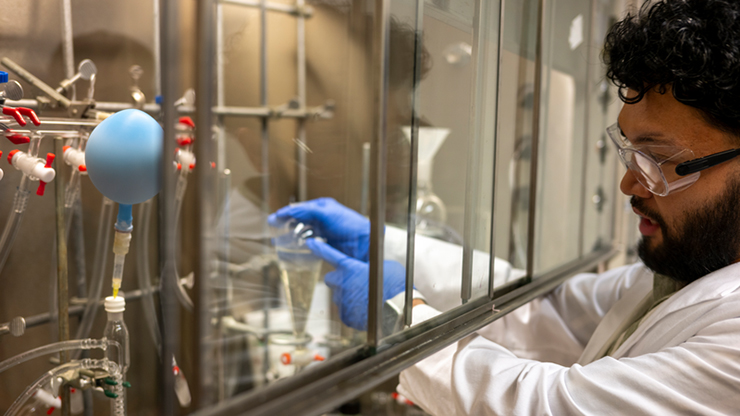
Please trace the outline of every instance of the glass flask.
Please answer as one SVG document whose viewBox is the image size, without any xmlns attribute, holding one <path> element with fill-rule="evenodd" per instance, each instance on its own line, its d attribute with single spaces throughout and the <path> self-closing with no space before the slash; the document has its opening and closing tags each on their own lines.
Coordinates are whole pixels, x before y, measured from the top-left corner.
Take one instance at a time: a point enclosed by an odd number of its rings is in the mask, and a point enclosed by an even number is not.
<svg viewBox="0 0 740 416">
<path fill-rule="evenodd" d="M 293 219 L 284 223 L 278 228 L 274 242 L 277 254 L 281 278 L 285 291 L 287 303 L 290 311 L 296 345 L 305 344 L 310 341 L 306 334 L 306 326 L 315 288 L 320 276 L 322 260 L 313 254 L 305 243 L 308 238 L 318 238 L 323 241 L 318 235 L 316 230 L 310 226 Z"/>
</svg>

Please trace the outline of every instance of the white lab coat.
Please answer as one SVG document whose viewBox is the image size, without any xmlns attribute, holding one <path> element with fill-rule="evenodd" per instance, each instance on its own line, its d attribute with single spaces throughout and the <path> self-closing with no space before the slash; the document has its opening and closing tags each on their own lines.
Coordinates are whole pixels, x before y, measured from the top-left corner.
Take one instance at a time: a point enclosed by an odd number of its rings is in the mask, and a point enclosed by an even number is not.
<svg viewBox="0 0 740 416">
<path fill-rule="evenodd" d="M 636 304 L 652 288 L 652 274 L 642 263 L 623 267 L 598 275 L 584 274 L 575 276 L 553 292 L 526 305 L 457 343 L 403 371 L 400 376 L 399 392 L 433 415 L 583 415 L 602 414 L 657 415 L 690 414 L 713 415 L 740 414 L 740 262 L 712 273 L 690 284 L 659 305 L 612 356 L 593 360 L 593 355 Z M 427 318 L 435 313 L 431 307 L 422 305 L 414 308 L 414 321 Z"/>
</svg>

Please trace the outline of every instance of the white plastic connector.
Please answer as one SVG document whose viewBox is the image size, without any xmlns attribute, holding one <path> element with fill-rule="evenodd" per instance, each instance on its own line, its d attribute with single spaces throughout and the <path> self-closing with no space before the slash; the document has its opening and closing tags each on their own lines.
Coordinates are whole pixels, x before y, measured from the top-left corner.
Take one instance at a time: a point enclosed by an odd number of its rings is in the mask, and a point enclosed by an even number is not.
<svg viewBox="0 0 740 416">
<path fill-rule="evenodd" d="M 87 175 L 87 171 L 85 163 L 85 155 L 84 151 L 67 146 L 65 146 L 63 157 L 65 163 L 70 166 L 74 169 L 78 170 L 82 174 Z"/>
<path fill-rule="evenodd" d="M 34 396 L 36 400 L 37 400 L 43 404 L 48 408 L 61 408 L 61 397 L 55 397 L 53 394 L 42 388 L 38 390 Z"/>
<path fill-rule="evenodd" d="M 56 173 L 54 169 L 50 167 L 46 167 L 46 162 L 42 159 L 30 156 L 22 151 L 12 153 L 10 161 L 11 165 L 33 179 L 37 179 L 47 183 L 52 181 L 55 177 Z"/>
</svg>

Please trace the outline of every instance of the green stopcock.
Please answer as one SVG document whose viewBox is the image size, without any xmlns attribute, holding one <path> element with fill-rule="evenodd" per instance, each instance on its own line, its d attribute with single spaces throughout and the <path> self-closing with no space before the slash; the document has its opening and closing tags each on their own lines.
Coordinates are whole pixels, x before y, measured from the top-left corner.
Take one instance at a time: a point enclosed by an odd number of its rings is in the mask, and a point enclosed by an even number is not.
<svg viewBox="0 0 740 416">
<path fill-rule="evenodd" d="M 115 399 L 116 398 L 118 398 L 118 396 L 117 394 L 113 392 L 108 390 L 104 390 L 104 393 L 107 397 Z"/>
</svg>

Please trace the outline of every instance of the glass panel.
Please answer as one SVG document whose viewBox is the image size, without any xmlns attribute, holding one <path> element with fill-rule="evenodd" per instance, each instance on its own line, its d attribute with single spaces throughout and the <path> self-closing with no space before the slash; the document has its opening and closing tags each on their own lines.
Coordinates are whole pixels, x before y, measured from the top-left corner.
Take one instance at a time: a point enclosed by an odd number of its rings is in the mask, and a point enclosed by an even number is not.
<svg viewBox="0 0 740 416">
<path fill-rule="evenodd" d="M 366 335 L 343 324 L 345 301 L 333 305 L 328 273 L 339 276 L 332 265 L 311 249 L 309 240 L 317 235 L 365 267 L 366 277 L 368 220 L 356 212 L 367 214 L 367 159 L 362 145 L 371 141 L 373 117 L 373 85 L 369 82 L 372 53 L 372 23 L 365 4 L 358 2 L 348 5 L 312 5 L 313 16 L 305 21 L 305 38 L 298 36 L 300 25 L 294 15 L 273 11 L 266 14 L 266 66 L 262 66 L 262 22 L 259 8 L 222 4 L 222 42 L 223 94 L 216 97 L 219 111 L 228 113 L 217 118 L 219 180 L 217 186 L 224 200 L 219 202 L 216 245 L 220 279 L 211 280 L 211 299 L 220 322 L 214 388 L 220 397 L 227 397 L 294 375 L 364 341 Z M 302 195 L 313 202 L 287 214 L 268 220 L 270 214 L 300 202 Z M 306 69 L 304 88 L 298 50 L 305 41 Z M 365 315 L 353 320 L 354 327 L 365 323 Z M 349 223 L 340 217 L 342 213 L 355 215 Z M 316 116 L 300 117 L 307 109 Z M 316 198 L 334 198 L 318 203 Z M 259 116 L 271 111 L 272 117 Z M 284 225 L 292 217 L 296 222 Z M 368 42 L 351 42 L 360 38 Z"/>
<path fill-rule="evenodd" d="M 578 257 L 580 244 L 584 169 L 584 136 L 586 125 L 587 71 L 589 59 L 599 59 L 588 47 L 587 43 L 590 30 L 590 3 L 572 0 L 556 0 L 548 3 L 547 23 L 543 29 L 546 42 L 543 46 L 543 82 L 538 182 L 535 258 L 534 273 L 539 274 Z"/>
<path fill-rule="evenodd" d="M 606 135 L 605 128 L 615 122 L 622 104 L 617 95 L 616 88 L 604 79 L 604 68 L 593 62 L 591 74 L 592 93 L 588 99 L 589 111 L 589 131 L 586 144 L 586 164 L 584 204 L 583 254 L 599 249 L 615 239 L 614 231 L 615 211 L 622 206 L 621 202 L 624 197 L 618 189 L 618 185 L 621 174 L 619 157 Z M 616 22 L 613 4 L 597 2 L 592 43 L 595 50 L 602 50 L 606 31 Z M 637 227 L 627 227 L 632 231 Z"/>
<path fill-rule="evenodd" d="M 519 2 L 508 1 L 505 8 L 503 49 L 499 69 L 501 78 L 499 95 L 495 181 L 494 247 L 497 256 L 511 264 L 519 277 L 527 267 L 528 224 L 529 210 L 530 163 L 533 119 L 534 65 L 537 28 L 537 0 L 528 0 Z"/>
</svg>

